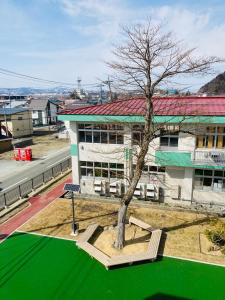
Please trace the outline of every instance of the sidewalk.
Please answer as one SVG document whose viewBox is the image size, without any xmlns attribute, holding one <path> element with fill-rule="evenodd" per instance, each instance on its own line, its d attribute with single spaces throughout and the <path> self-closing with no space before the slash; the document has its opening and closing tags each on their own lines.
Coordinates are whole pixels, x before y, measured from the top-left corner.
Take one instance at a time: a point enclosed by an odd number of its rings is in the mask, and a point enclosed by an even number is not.
<svg viewBox="0 0 225 300">
<path fill-rule="evenodd" d="M 4 223 L 0 225 L 0 242 L 7 238 L 8 236 L 21 226 L 32 217 L 40 211 L 57 198 L 60 197 L 63 193 L 63 188 L 65 183 L 70 183 L 72 178 L 68 178 L 53 188 L 49 191 L 45 193 L 31 197 L 29 200 L 30 204 L 31 205 L 26 208 L 13 217 L 8 220 Z"/>
</svg>

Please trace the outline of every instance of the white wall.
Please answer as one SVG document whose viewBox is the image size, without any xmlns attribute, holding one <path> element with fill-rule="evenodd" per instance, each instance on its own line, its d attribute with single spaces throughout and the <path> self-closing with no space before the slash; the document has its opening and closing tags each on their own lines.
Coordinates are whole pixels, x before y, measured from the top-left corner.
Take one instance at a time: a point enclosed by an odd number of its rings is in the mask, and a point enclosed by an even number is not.
<svg viewBox="0 0 225 300">
<path fill-rule="evenodd" d="M 193 190 L 193 201 L 201 202 L 205 202 L 209 203 L 212 202 L 220 204 L 225 204 L 225 193 L 223 192 L 204 191 L 198 190 Z"/>
<path fill-rule="evenodd" d="M 195 136 L 185 133 L 181 132 L 179 134 L 178 146 L 178 150 L 183 151 L 191 151 L 191 152 L 195 150 L 195 146 L 196 140 Z"/>
</svg>

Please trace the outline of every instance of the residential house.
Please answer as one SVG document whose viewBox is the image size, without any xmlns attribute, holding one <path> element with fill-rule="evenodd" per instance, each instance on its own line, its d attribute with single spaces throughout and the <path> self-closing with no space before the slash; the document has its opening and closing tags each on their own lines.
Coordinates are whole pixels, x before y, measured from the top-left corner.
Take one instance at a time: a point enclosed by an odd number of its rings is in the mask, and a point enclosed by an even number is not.
<svg viewBox="0 0 225 300">
<path fill-rule="evenodd" d="M 28 108 L 0 108 L 0 135 L 4 136 L 8 138 L 17 138 L 31 135 L 33 132 L 32 118 L 31 113 Z"/>
<path fill-rule="evenodd" d="M 163 98 L 154 98 L 153 108 L 154 112 L 154 128 L 155 138 L 150 144 L 143 172 L 134 194 L 134 198 L 183 205 L 189 205 L 195 203 L 225 205 L 225 97 L 165 97 Z M 136 158 L 143 135 L 145 108 L 145 98 L 134 98 L 129 100 L 123 100 L 105 104 L 62 111 L 59 116 L 59 120 L 64 121 L 70 134 L 73 177 L 73 183 L 80 184 L 82 193 L 92 195 L 120 197 L 128 187 L 128 180 L 133 174 L 136 162 Z"/>
<path fill-rule="evenodd" d="M 34 126 L 55 124 L 57 121 L 57 114 L 59 106 L 58 104 L 53 101 L 50 100 L 45 98 L 45 99 L 40 98 L 38 99 L 31 99 L 30 105 L 29 107 L 32 112 L 32 116 L 33 124 Z"/>
</svg>

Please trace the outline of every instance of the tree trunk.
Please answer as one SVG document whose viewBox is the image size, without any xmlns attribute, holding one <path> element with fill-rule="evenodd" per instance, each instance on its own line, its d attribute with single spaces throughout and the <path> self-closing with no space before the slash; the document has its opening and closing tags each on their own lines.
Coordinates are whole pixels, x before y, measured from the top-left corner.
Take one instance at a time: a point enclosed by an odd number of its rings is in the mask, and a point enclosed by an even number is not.
<svg viewBox="0 0 225 300">
<path fill-rule="evenodd" d="M 116 240 L 114 244 L 114 247 L 118 249 L 122 249 L 124 247 L 125 241 L 125 225 L 127 210 L 127 205 L 123 203 L 122 203 L 120 208 L 118 212 L 118 222 L 117 226 L 118 226 L 117 232 L 117 236 Z"/>
</svg>

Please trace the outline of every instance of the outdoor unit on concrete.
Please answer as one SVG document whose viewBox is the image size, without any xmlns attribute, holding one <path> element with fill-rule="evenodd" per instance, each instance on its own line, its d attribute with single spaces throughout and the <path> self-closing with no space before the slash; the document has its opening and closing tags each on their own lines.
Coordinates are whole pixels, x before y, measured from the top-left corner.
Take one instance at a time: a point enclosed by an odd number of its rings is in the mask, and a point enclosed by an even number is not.
<svg viewBox="0 0 225 300">
<path fill-rule="evenodd" d="M 170 192 L 170 196 L 172 199 L 176 199 L 176 200 L 180 199 L 181 195 L 181 189 L 180 185 L 174 185 L 173 187 L 172 185 Z"/>
<path fill-rule="evenodd" d="M 104 195 L 105 193 L 105 181 L 99 180 L 95 180 L 94 183 L 94 189 L 96 193 L 100 195 Z"/>
<path fill-rule="evenodd" d="M 145 198 L 145 184 L 139 183 L 138 183 L 134 192 L 134 196 L 138 198 L 143 199 Z"/>
<path fill-rule="evenodd" d="M 158 195 L 159 195 L 158 191 L 158 187 L 153 184 L 147 184 L 146 187 L 146 199 L 153 200 L 158 200 Z"/>
<path fill-rule="evenodd" d="M 122 186 L 121 181 L 116 181 L 111 183 L 110 182 L 110 186 L 109 188 L 110 194 L 118 197 L 122 195 Z"/>
</svg>

